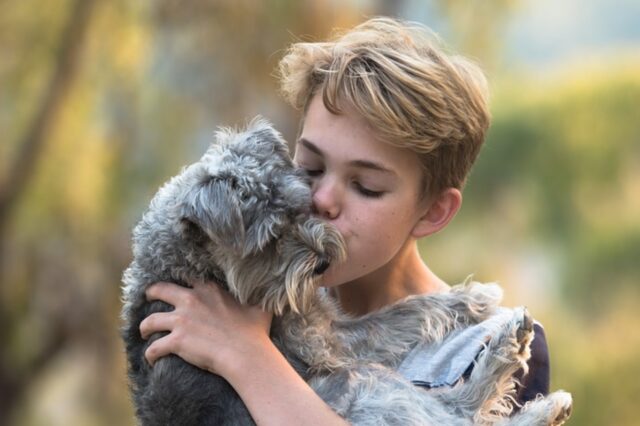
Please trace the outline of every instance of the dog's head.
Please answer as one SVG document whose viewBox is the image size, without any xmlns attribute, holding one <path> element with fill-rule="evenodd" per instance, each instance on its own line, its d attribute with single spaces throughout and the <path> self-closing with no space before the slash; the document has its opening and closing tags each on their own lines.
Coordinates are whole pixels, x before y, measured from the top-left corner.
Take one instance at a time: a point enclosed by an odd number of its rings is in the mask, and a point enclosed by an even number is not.
<svg viewBox="0 0 640 426">
<path fill-rule="evenodd" d="M 146 222 L 164 223 L 158 228 L 143 227 L 142 233 L 152 231 L 161 235 L 162 243 L 154 242 L 156 257 L 162 259 L 162 264 L 196 277 L 213 278 L 223 272 L 229 290 L 243 303 L 259 304 L 268 309 L 280 314 L 287 305 L 296 311 L 304 308 L 315 287 L 319 275 L 333 262 L 342 260 L 344 253 L 342 240 L 338 232 L 329 224 L 311 216 L 311 193 L 307 175 L 292 163 L 286 144 L 280 135 L 264 120 L 256 119 L 242 132 L 227 130 L 218 132 L 215 142 L 200 160 L 185 169 L 162 188 L 152 203 Z"/>
<path fill-rule="evenodd" d="M 186 224 L 196 225 L 218 244 L 243 256 L 259 253 L 275 237 L 280 236 L 283 228 L 289 226 L 299 216 L 309 216 L 311 199 L 310 190 L 305 173 L 295 168 L 290 158 L 287 145 L 278 133 L 265 120 L 254 120 L 245 132 L 236 132 L 227 129 L 217 133 L 215 142 L 191 171 L 190 188 L 182 203 L 182 217 Z"/>
</svg>

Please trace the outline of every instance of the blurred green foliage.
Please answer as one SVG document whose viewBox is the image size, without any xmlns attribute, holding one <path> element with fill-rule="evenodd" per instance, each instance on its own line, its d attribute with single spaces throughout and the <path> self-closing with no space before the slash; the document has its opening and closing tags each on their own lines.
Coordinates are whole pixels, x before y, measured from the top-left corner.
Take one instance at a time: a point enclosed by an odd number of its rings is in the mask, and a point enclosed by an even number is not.
<svg viewBox="0 0 640 426">
<path fill-rule="evenodd" d="M 157 186 L 203 152 L 217 125 L 236 125 L 261 112 L 293 140 L 299 117 L 278 98 L 273 69 L 287 44 L 297 39 L 320 39 L 334 27 L 347 27 L 373 13 L 395 11 L 390 3 L 347 2 L 338 8 L 329 2 L 281 0 L 269 2 L 192 0 L 188 1 L 94 2 L 85 34 L 61 101 L 48 115 L 49 123 L 37 148 L 25 154 L 32 165 L 17 199 L 6 206 L 7 218 L 0 226 L 0 424 L 49 425 L 134 424 L 118 327 L 120 273 L 130 260 L 129 233 Z M 495 71 L 492 93 L 493 126 L 467 186 L 463 209 L 447 230 L 421 243 L 422 252 L 432 267 L 453 284 L 472 272 L 483 281 L 497 280 L 505 287 L 508 304 L 527 304 L 546 328 L 552 355 L 552 388 L 565 388 L 574 394 L 575 409 L 571 425 L 635 424 L 635 397 L 640 391 L 640 319 L 637 314 L 640 287 L 640 58 L 612 58 L 602 67 L 574 61 L 555 74 L 544 76 Z M 10 179 L 12 165 L 22 148 L 64 50 L 61 37 L 78 2 L 68 0 L 41 7 L 25 2 L 0 2 L 0 127 L 0 202 Z M 495 65 L 500 49 L 498 22 L 504 22 L 514 2 L 495 0 L 457 42 L 459 48 Z M 465 2 L 438 2 L 456 32 L 464 29 Z"/>
<path fill-rule="evenodd" d="M 636 425 L 635 395 L 640 391 L 639 377 L 640 341 L 638 306 L 640 299 L 640 105 L 640 62 L 621 60 L 614 67 L 585 69 L 575 65 L 556 75 L 539 81 L 534 77 L 509 77 L 494 88 L 492 125 L 486 144 L 468 182 L 463 208 L 448 230 L 422 242 L 423 254 L 452 282 L 459 282 L 470 272 L 482 281 L 499 281 L 506 290 L 507 304 L 526 305 L 545 326 L 552 362 L 552 387 L 572 391 L 575 404 L 571 425 Z"/>
<path fill-rule="evenodd" d="M 616 70 L 593 70 L 587 79 L 581 78 L 578 69 L 553 80 L 525 86 L 513 84 L 497 91 L 494 101 L 494 117 L 487 144 L 469 185 L 468 200 L 476 208 L 490 211 L 495 200 L 501 194 L 518 192 L 520 198 L 526 198 L 528 227 L 526 231 L 550 246 L 562 246 L 560 280 L 563 284 L 564 296 L 572 301 L 571 308 L 594 315 L 603 307 L 601 302 L 617 292 L 640 282 L 640 209 L 638 203 L 640 188 L 640 81 L 639 63 L 627 64 L 621 62 Z"/>
<path fill-rule="evenodd" d="M 508 220 L 500 225 L 508 228 L 511 251 L 515 240 L 523 239 L 541 251 L 543 260 L 555 272 L 550 278 L 555 289 L 549 291 L 549 283 L 536 283 L 537 273 L 530 284 L 539 287 L 532 291 L 541 300 L 533 311 L 547 327 L 552 357 L 552 385 L 570 390 L 576 402 L 572 425 L 636 424 L 637 410 L 633 401 L 640 389 L 637 379 L 640 375 L 640 338 L 637 308 L 640 297 L 640 69 L 640 62 L 621 61 L 613 66 L 587 69 L 574 65 L 558 76 L 536 83 L 519 80 L 495 89 L 494 118 L 487 144 L 467 187 L 467 209 L 463 214 L 470 226 L 482 226 L 472 217 L 478 212 L 495 220 Z M 506 202 L 520 207 L 508 210 L 509 216 L 496 219 L 496 207 Z M 518 304 L 530 303 L 527 297 Z"/>
</svg>

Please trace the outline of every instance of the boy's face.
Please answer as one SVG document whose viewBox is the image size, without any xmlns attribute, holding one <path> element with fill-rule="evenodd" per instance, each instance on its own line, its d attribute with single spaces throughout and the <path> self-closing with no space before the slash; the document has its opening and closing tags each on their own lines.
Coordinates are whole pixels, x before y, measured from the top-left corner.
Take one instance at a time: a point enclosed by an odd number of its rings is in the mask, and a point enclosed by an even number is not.
<svg viewBox="0 0 640 426">
<path fill-rule="evenodd" d="M 413 241 L 412 231 L 424 212 L 420 202 L 421 169 L 418 156 L 411 151 L 398 148 L 380 141 L 375 133 L 357 113 L 348 108 L 343 108 L 343 114 L 334 115 L 325 108 L 321 96 L 315 96 L 309 104 L 300 138 L 297 143 L 294 161 L 308 172 L 312 180 L 313 206 L 317 214 L 335 225 L 344 237 L 347 247 L 347 262 L 331 266 L 323 277 L 323 286 L 329 287 L 356 281 L 390 264 L 403 247 Z"/>
</svg>

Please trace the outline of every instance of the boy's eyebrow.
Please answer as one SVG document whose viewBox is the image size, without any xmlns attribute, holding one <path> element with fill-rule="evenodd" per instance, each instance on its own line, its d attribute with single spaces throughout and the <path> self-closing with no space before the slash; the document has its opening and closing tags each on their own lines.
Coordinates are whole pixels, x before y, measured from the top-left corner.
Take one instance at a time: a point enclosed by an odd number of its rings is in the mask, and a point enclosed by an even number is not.
<svg viewBox="0 0 640 426">
<path fill-rule="evenodd" d="M 304 138 L 300 138 L 297 143 L 300 144 L 304 146 L 309 150 L 318 155 L 322 157 L 324 157 L 322 150 L 321 150 L 314 144 L 308 140 Z"/>
<path fill-rule="evenodd" d="M 348 163 L 349 165 L 361 168 L 366 168 L 390 174 L 395 175 L 397 174 L 392 170 L 379 163 L 373 161 L 367 160 L 353 160 Z M 324 157 L 324 154 L 322 150 L 310 141 L 304 138 L 300 138 L 298 141 L 298 144 L 302 145 L 310 151 L 316 154 L 321 157 Z"/>
</svg>

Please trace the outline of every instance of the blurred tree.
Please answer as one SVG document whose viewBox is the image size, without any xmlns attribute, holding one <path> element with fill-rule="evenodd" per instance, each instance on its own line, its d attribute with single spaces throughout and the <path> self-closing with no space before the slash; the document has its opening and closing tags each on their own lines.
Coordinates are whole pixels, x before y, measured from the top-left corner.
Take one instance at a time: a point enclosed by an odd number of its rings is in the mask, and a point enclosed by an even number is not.
<svg viewBox="0 0 640 426">
<path fill-rule="evenodd" d="M 509 14 L 521 2 L 517 0 L 503 0 L 475 1 L 471 2 L 464 0 L 439 0 L 435 2 L 437 9 L 444 18 L 449 28 L 446 35 L 446 40 L 454 46 L 464 55 L 479 60 L 483 68 L 490 69 L 499 65 L 501 52 L 504 45 L 502 38 Z"/>
<path fill-rule="evenodd" d="M 559 261 L 565 293 L 573 301 L 572 306 L 592 315 L 597 312 L 605 300 L 613 300 L 618 290 L 637 287 L 640 277 L 637 260 L 640 256 L 640 210 L 637 201 L 639 192 L 637 184 L 640 166 L 640 106 L 636 100 L 640 98 L 640 81 L 634 67 L 622 64 L 616 73 L 592 71 L 590 80 L 572 79 L 526 86 L 518 85 L 496 92 L 494 118 L 486 146 L 470 179 L 467 201 L 474 213 L 489 212 L 505 198 L 517 195 L 517 201 L 526 205 L 526 233 L 548 246 L 562 248 Z"/>
<path fill-rule="evenodd" d="M 286 45 L 295 40 L 323 39 L 333 27 L 348 27 L 368 15 L 384 12 L 399 16 L 410 1 L 331 2 L 299 1 L 164 0 L 92 2 L 69 0 L 44 8 L 29 2 L 2 2 L 0 17 L 0 126 L 4 132 L 0 153 L 4 221 L 0 229 L 3 273 L 0 282 L 0 341 L 3 345 L 0 361 L 0 415 L 16 414 L 13 424 L 133 424 L 118 326 L 120 272 L 130 260 L 129 231 L 158 185 L 205 149 L 217 124 L 233 124 L 259 113 L 267 114 L 291 141 L 296 132 L 297 117 L 277 96 L 277 81 L 271 74 Z M 428 241 L 429 255 L 460 275 L 460 264 L 494 279 L 506 268 L 519 266 L 508 257 L 515 252 L 514 241 L 537 245 L 543 253 L 542 262 L 561 263 L 559 282 L 586 318 L 592 312 L 593 337 L 583 333 L 585 325 L 568 309 L 561 329 L 549 327 L 549 339 L 563 340 L 556 355 L 559 377 L 578 398 L 604 400 L 616 387 L 633 396 L 632 382 L 612 379 L 624 371 L 634 372 L 640 341 L 632 332 L 621 343 L 615 331 L 622 328 L 638 329 L 632 308 L 618 309 L 637 294 L 639 245 L 640 113 L 637 102 L 640 92 L 637 64 L 593 79 L 569 77 L 545 85 L 529 77 L 518 78 L 512 87 L 494 93 L 494 126 L 469 184 L 464 207 L 454 228 Z M 434 2 L 452 27 L 446 37 L 460 52 L 478 57 L 485 66 L 499 54 L 499 30 L 515 2 L 499 0 L 492 2 Z M 592 410 L 599 410 L 595 419 L 630 419 L 633 404 L 617 398 L 615 411 L 580 405 L 579 424 L 586 424 Z M 82 7 L 98 9 L 79 24 L 85 27 L 68 43 L 63 35 L 73 21 L 70 11 Z M 67 57 L 76 58 L 68 72 L 56 77 Z M 590 346 L 594 339 L 606 341 L 607 350 Z M 64 49 L 74 43 L 77 57 Z M 8 182 L 18 195 L 7 196 Z M 25 148 L 35 134 L 34 150 Z M 560 302 L 546 300 L 551 311 Z M 28 165 L 16 171 L 19 160 Z M 611 359 L 617 364 L 602 368 Z"/>
<path fill-rule="evenodd" d="M 44 91 L 43 95 L 31 124 L 27 126 L 26 133 L 18 145 L 17 152 L 13 161 L 8 163 L 10 167 L 0 186 L 0 242 L 5 232 L 11 210 L 17 203 L 21 194 L 23 193 L 32 174 L 43 144 L 46 139 L 46 133 L 51 127 L 69 89 L 73 82 L 78 67 L 80 63 L 79 56 L 82 48 L 93 0 L 78 0 L 72 5 L 69 21 L 61 37 L 58 55 L 52 76 Z"/>
<path fill-rule="evenodd" d="M 80 64 L 80 55 L 84 44 L 86 31 L 94 2 L 93 0 L 77 0 L 71 4 L 68 21 L 60 38 L 59 51 L 49 83 L 47 84 L 32 121 L 27 127 L 24 137 L 18 143 L 15 158 L 9 165 L 9 169 L 0 186 L 0 282 L 2 286 L 8 286 L 11 280 L 4 273 L 5 254 L 9 221 L 12 212 L 25 190 L 40 156 L 47 134 L 55 120 L 67 93 L 72 85 Z M 16 377 L 17 373 L 4 358 L 0 364 L 0 412 L 8 415 L 29 385 L 29 381 L 38 374 L 57 351 L 65 345 L 66 337 L 65 330 L 52 323 L 48 338 L 38 353 L 32 354 L 29 364 L 25 366 L 23 372 L 27 377 Z M 0 342 L 9 342 L 11 338 L 10 334 L 13 330 L 9 325 L 18 323 L 23 318 L 7 316 L 19 314 L 15 309 L 10 309 L 8 305 L 13 301 L 9 298 L 3 297 L 0 307 L 0 323 L 4 325 L 0 330 Z M 9 293 L 3 289 L 0 289 L 4 297 Z"/>
<path fill-rule="evenodd" d="M 422 250 L 433 265 L 454 283 L 473 271 L 477 279 L 498 281 L 506 288 L 507 304 L 528 305 L 545 326 L 552 356 L 552 388 L 564 388 L 573 393 L 575 404 L 572 424 L 587 425 L 617 424 L 628 425 L 636 424 L 637 415 L 633 396 L 640 392 L 637 360 L 640 355 L 640 331 L 637 309 L 640 293 L 640 105 L 640 61 L 606 61 L 606 67 L 572 64 L 552 77 L 515 76 L 496 85 L 492 102 L 493 121 L 486 144 L 470 177 L 463 206 L 454 223 L 447 231 L 424 242 Z"/>
<path fill-rule="evenodd" d="M 303 32 L 298 25 L 308 25 L 307 31 L 323 35 L 334 25 L 351 25 L 348 8 L 339 13 L 312 2 L 274 2 L 267 8 L 260 2 L 194 2 L 187 6 L 170 1 L 134 3 L 118 0 L 107 3 L 67 3 L 47 12 L 20 2 L 4 8 L 0 21 L 0 39 L 3 45 L 0 77 L 3 95 L 0 99 L 0 123 L 7 124 L 9 143 L 0 145 L 0 166 L 6 183 L 19 181 L 17 195 L 3 196 L 7 207 L 1 242 L 4 248 L 0 307 L 3 347 L 0 363 L 0 413 L 18 423 L 83 423 L 112 424 L 133 423 L 121 348 L 117 333 L 120 274 L 129 259 L 128 232 L 158 184 L 201 151 L 210 139 L 214 125 L 265 111 L 280 110 L 285 125 L 295 129 L 295 119 L 276 96 L 275 80 L 270 75 L 278 57 L 273 53 L 292 40 L 287 28 L 290 20 L 297 34 Z M 70 410 L 65 417 L 46 416 L 47 388 L 60 386 L 74 372 L 74 364 L 88 375 L 65 382 L 77 388 L 65 390 Z M 78 51 L 69 53 L 66 35 L 78 22 L 66 14 L 80 5 L 100 7 L 89 27 L 86 20 L 71 42 Z M 15 171 L 19 156 L 27 168 Z M 40 100 L 39 92 L 53 94 Z M 24 172 L 23 178 L 12 177 Z"/>
</svg>

